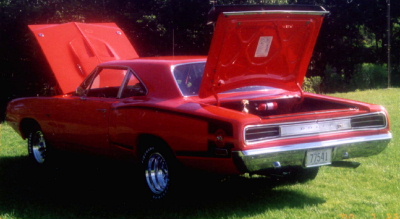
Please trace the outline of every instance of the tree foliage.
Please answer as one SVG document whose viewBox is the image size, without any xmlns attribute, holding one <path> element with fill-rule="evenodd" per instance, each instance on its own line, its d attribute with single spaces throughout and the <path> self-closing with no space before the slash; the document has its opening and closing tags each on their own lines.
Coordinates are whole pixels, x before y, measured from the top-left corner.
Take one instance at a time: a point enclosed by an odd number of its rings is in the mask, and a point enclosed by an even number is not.
<svg viewBox="0 0 400 219">
<path fill-rule="evenodd" d="M 140 56 L 185 55 L 207 55 L 213 31 L 212 26 L 206 26 L 208 12 L 213 5 L 244 4 L 306 4 L 321 5 L 331 12 L 325 19 L 315 51 L 308 75 L 313 76 L 319 76 L 323 79 L 322 86 L 327 91 L 339 91 L 349 89 L 356 83 L 350 83 L 356 77 L 362 77 L 359 71 L 363 63 L 370 63 L 382 66 L 387 62 L 387 4 L 389 0 L 208 0 L 66 0 L 0 0 L 0 61 L 1 65 L 0 74 L 0 109 L 4 109 L 5 105 L 10 99 L 23 96 L 46 95 L 55 94 L 56 83 L 48 65 L 36 42 L 28 29 L 27 24 L 40 24 L 72 22 L 116 22 L 126 33 L 137 50 Z M 400 53 L 400 1 L 391 0 L 391 17 L 393 84 L 398 85 L 400 79 L 398 70 L 400 66 L 400 59 L 395 55 Z M 342 85 L 335 87 L 323 85 L 334 79 L 339 80 Z"/>
<path fill-rule="evenodd" d="M 334 91 L 347 90 L 353 88 L 349 84 L 358 70 L 358 66 L 363 63 L 373 63 L 379 65 L 387 63 L 388 40 L 387 17 L 387 0 L 322 0 L 317 3 L 325 6 L 325 8 L 331 12 L 324 23 L 314 55 L 314 59 L 312 65 L 309 75 L 319 75 L 327 77 L 332 75 L 324 75 L 324 72 L 332 74 L 332 68 L 334 73 L 341 77 L 346 86 L 340 89 L 333 87 L 327 87 L 327 91 Z M 394 54 L 398 51 L 400 14 L 399 13 L 400 5 L 398 1 L 392 1 L 391 19 L 392 51 L 393 70 L 398 69 L 399 61 Z M 396 78 L 395 85 L 399 85 L 398 71 L 392 71 Z M 331 68 L 325 72 L 327 66 Z"/>
</svg>

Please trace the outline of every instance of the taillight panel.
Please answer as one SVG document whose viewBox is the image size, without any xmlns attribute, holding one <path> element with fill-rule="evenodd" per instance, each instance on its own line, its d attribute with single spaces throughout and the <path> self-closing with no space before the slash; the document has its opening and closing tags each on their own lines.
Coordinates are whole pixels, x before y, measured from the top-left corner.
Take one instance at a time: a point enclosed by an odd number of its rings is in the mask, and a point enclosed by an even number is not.
<svg viewBox="0 0 400 219">
<path fill-rule="evenodd" d="M 364 130 L 375 129 L 373 130 L 387 128 L 387 119 L 386 114 L 382 112 L 374 113 L 349 117 L 344 117 L 332 119 L 327 119 L 299 122 L 264 125 L 250 125 L 245 127 L 244 132 L 245 142 L 249 144 L 281 138 L 289 138 L 303 136 L 317 135 L 323 133 L 331 133 L 347 131 Z"/>
</svg>

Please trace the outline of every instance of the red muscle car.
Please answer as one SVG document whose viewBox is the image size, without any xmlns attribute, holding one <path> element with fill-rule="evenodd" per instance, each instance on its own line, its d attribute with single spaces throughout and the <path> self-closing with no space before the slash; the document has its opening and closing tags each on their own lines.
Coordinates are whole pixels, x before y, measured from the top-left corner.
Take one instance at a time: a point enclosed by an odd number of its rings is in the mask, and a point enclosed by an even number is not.
<svg viewBox="0 0 400 219">
<path fill-rule="evenodd" d="M 336 164 L 350 158 L 374 155 L 382 152 L 392 138 L 387 111 L 382 106 L 303 92 L 302 86 L 324 16 L 328 13 L 321 7 L 292 7 L 253 6 L 237 8 L 227 7 L 216 8 L 212 12 L 215 29 L 208 57 L 179 56 L 143 58 L 139 56 L 121 29 L 111 23 L 86 24 L 78 23 L 35 25 L 30 26 L 47 58 L 58 82 L 63 95 L 51 97 L 38 97 L 15 99 L 8 104 L 6 120 L 23 138 L 27 138 L 29 155 L 34 163 L 42 166 L 52 159 L 53 151 L 69 151 L 132 160 L 142 167 L 142 175 L 138 177 L 145 182 L 149 197 L 156 199 L 164 198 L 176 184 L 175 178 L 179 176 L 181 167 L 196 169 L 224 175 L 239 175 L 245 173 L 252 173 L 265 175 L 283 173 L 297 177 L 300 181 L 314 178 L 320 166 Z"/>
</svg>

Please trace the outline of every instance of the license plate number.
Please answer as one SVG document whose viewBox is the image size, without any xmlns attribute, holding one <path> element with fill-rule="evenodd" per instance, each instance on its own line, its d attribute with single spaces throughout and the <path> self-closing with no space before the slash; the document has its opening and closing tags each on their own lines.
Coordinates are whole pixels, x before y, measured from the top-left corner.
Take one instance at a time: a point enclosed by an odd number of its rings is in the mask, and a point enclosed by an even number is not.
<svg viewBox="0 0 400 219">
<path fill-rule="evenodd" d="M 305 166 L 308 167 L 313 167 L 318 166 L 327 165 L 331 164 L 332 156 L 332 149 L 330 148 L 328 149 L 324 149 L 308 150 L 306 154 L 306 159 Z"/>
</svg>

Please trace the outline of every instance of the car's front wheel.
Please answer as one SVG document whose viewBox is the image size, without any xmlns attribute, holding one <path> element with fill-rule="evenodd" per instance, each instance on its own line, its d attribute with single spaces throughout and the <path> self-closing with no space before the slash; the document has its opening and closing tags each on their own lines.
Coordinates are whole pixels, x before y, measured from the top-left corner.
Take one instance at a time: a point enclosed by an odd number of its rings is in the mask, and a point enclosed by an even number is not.
<svg viewBox="0 0 400 219">
<path fill-rule="evenodd" d="M 166 198 L 173 188 L 176 183 L 175 179 L 176 179 L 175 175 L 177 170 L 176 165 L 176 161 L 173 155 L 164 147 L 151 146 L 146 148 L 145 152 L 142 155 L 142 162 L 143 171 L 145 179 L 145 184 L 147 192 L 152 200 L 161 200 Z"/>
<path fill-rule="evenodd" d="M 38 165 L 42 165 L 48 163 L 49 148 L 42 131 L 39 127 L 35 127 L 29 132 L 28 139 L 28 149 L 29 157 L 33 163 L 37 164 Z"/>
</svg>

